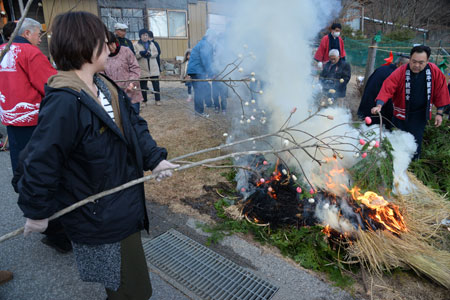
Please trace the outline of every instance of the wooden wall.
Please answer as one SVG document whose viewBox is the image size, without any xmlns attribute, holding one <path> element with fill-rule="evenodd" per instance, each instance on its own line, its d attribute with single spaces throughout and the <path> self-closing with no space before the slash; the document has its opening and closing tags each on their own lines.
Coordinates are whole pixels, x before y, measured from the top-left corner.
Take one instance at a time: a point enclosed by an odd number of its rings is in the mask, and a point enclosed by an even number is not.
<svg viewBox="0 0 450 300">
<path fill-rule="evenodd" d="M 71 10 L 74 11 L 87 11 L 92 13 L 98 16 L 98 6 L 96 0 L 67 0 L 63 1 L 51 0 L 42 0 L 43 9 L 45 24 L 44 22 L 43 28 L 45 31 L 49 30 L 52 21 L 54 17 L 61 13 L 67 12 Z M 50 40 L 47 35 L 47 39 L 42 38 L 41 47 L 42 52 L 47 56 L 49 56 L 48 43 L 49 45 Z"/>
<path fill-rule="evenodd" d="M 164 59 L 175 59 L 177 55 L 178 56 L 183 56 L 185 52 L 185 51 L 188 47 L 188 40 L 189 39 L 186 38 L 182 39 L 154 39 L 159 43 L 161 50 L 161 58 Z"/>
<path fill-rule="evenodd" d="M 57 15 L 61 13 L 67 12 L 71 10 L 74 11 L 85 11 L 90 12 L 98 16 L 98 5 L 96 0 L 66 0 L 62 1 L 54 0 L 42 0 L 44 15 L 45 19 L 45 23 L 48 27 L 51 23 L 52 19 Z"/>
<path fill-rule="evenodd" d="M 205 33 L 207 28 L 207 16 L 208 12 L 207 11 L 208 7 L 206 1 L 198 1 L 197 4 L 189 4 L 188 8 L 189 22 L 189 47 L 192 48 L 197 44 L 199 40 L 201 40 Z"/>
</svg>

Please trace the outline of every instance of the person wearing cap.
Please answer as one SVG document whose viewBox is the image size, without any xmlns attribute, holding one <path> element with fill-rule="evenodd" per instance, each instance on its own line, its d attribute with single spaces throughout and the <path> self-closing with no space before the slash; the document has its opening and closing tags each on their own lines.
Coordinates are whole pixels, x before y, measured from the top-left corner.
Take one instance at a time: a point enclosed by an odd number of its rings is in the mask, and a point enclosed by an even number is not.
<svg viewBox="0 0 450 300">
<path fill-rule="evenodd" d="M 121 23 L 116 23 L 114 27 L 115 31 L 114 32 L 119 42 L 120 46 L 124 46 L 129 48 L 132 50 L 133 54 L 136 54 L 135 51 L 133 44 L 130 40 L 125 37 L 126 36 L 126 32 L 128 28 L 129 27 L 125 24 Z"/>
</svg>

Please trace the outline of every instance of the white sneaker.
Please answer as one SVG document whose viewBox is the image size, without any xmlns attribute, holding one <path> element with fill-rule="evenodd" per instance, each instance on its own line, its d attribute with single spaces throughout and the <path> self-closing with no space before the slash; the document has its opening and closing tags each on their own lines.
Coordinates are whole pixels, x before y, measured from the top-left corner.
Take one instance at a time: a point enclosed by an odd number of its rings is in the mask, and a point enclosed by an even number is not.
<svg viewBox="0 0 450 300">
<path fill-rule="evenodd" d="M 196 112 L 196 116 L 197 115 L 204 118 L 208 118 L 209 116 L 209 114 L 208 114 L 204 112 L 205 113 L 200 113 Z"/>
<path fill-rule="evenodd" d="M 192 95 L 188 95 L 188 99 L 187 97 L 186 101 L 189 102 L 192 100 Z"/>
</svg>

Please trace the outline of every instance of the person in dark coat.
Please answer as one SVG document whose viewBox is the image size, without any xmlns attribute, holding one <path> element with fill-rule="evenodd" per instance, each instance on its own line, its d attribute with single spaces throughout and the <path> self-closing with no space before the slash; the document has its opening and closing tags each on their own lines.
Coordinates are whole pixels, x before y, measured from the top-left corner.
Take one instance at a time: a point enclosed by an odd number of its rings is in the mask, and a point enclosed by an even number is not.
<svg viewBox="0 0 450 300">
<path fill-rule="evenodd" d="M 392 121 L 394 126 L 413 135 L 417 144 L 417 149 L 413 159 L 420 158 L 422 140 L 425 127 L 427 123 L 432 118 L 432 106 L 437 107 L 434 125 L 437 127 L 442 124 L 443 115 L 443 111 L 446 106 L 450 104 L 450 100 L 445 77 L 439 68 L 434 64 L 428 61 L 432 51 L 428 46 L 420 45 L 412 48 L 410 54 L 410 62 L 398 68 L 385 80 L 379 93 L 376 98 L 376 106 L 371 109 L 372 114 L 377 115 L 381 110 L 383 105 L 390 99 L 392 99 L 393 107 L 393 116 Z"/>
<path fill-rule="evenodd" d="M 107 30 L 100 18 L 88 12 L 69 12 L 57 16 L 53 22 L 50 52 L 58 68 L 58 74 L 49 79 L 40 109 L 38 125 L 21 158 L 14 180 L 15 187 L 19 192 L 18 204 L 26 219 L 23 233 L 42 232 L 47 226 L 49 217 L 60 210 L 90 196 L 142 177 L 144 170 L 152 170 L 159 180 L 172 174 L 170 170 L 179 166 L 167 162 L 167 149 L 158 147 L 149 132 L 146 121 L 135 112 L 126 93 L 107 77 L 98 73 L 104 71 L 109 51 L 107 45 Z M 85 281 L 103 283 L 109 299 L 147 299 L 153 294 L 140 236 L 141 229 L 150 230 L 145 201 L 144 184 L 140 183 L 101 198 L 60 217 L 61 222 L 73 245 L 74 254 L 81 279 Z"/>
<path fill-rule="evenodd" d="M 116 23 L 114 26 L 114 32 L 118 40 L 120 45 L 126 47 L 130 48 L 134 55 L 135 53 L 136 55 L 135 50 L 133 44 L 129 39 L 125 37 L 127 32 L 128 27 L 126 24 L 120 23 Z"/>
<path fill-rule="evenodd" d="M 3 31 L 3 35 L 5 40 L 4 41 L 5 43 L 8 42 L 17 25 L 17 23 L 13 21 L 11 21 L 6 24 L 5 25 L 2 30 Z"/>
<path fill-rule="evenodd" d="M 409 64 L 409 56 L 399 56 L 396 61 L 395 64 L 391 64 L 382 66 L 376 69 L 372 75 L 368 79 L 366 83 L 359 107 L 357 112 L 359 119 L 364 120 L 368 115 L 372 120 L 372 124 L 380 124 L 379 116 L 372 116 L 371 111 L 376 97 L 381 89 L 383 83 L 386 78 L 397 68 L 404 64 Z M 389 129 L 392 127 L 391 121 L 393 113 L 393 109 L 392 100 L 390 99 L 383 107 L 381 111 L 383 118 L 383 124 L 385 124 L 386 128 Z"/>
<path fill-rule="evenodd" d="M 320 75 L 320 81 L 323 87 L 324 93 L 329 93 L 331 97 L 339 100 L 339 106 L 343 107 L 343 99 L 346 95 L 346 88 L 349 81 L 351 77 L 351 69 L 350 65 L 343 60 L 340 59 L 338 50 L 334 49 L 329 52 L 329 60 L 324 66 L 322 71 Z"/>
</svg>

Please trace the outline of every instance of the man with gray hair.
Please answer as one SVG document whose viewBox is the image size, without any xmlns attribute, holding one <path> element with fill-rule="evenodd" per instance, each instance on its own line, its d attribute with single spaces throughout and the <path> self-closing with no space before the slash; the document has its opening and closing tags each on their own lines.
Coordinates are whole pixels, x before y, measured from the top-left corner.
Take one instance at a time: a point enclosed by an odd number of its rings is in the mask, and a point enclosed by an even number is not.
<svg viewBox="0 0 450 300">
<path fill-rule="evenodd" d="M 324 92 L 328 93 L 330 97 L 338 100 L 340 108 L 343 106 L 343 99 L 346 95 L 346 88 L 349 81 L 351 77 L 351 69 L 350 65 L 340 58 L 338 49 L 333 49 L 329 51 L 329 60 L 324 66 L 322 71 L 320 75 L 320 81 L 323 87 Z"/>
<path fill-rule="evenodd" d="M 13 171 L 17 168 L 17 164 L 20 151 L 24 148 L 32 134 L 38 120 L 39 105 L 44 94 L 44 86 L 50 76 L 56 74 L 56 70 L 52 67 L 50 63 L 37 46 L 41 43 L 40 35 L 41 27 L 40 23 L 30 18 L 26 18 L 18 32 L 18 36 L 15 37 L 8 52 L 4 57 L 0 64 L 0 116 L 2 123 L 6 126 L 9 139 L 10 154 Z M 1 45 L 0 52 L 4 49 L 6 45 Z"/>
</svg>

